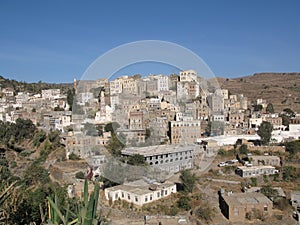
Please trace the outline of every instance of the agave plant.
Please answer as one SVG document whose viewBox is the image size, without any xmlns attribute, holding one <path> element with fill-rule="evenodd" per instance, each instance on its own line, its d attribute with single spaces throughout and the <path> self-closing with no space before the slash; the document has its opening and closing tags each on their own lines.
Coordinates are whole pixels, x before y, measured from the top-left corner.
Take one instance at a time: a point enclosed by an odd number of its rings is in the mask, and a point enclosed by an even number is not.
<svg viewBox="0 0 300 225">
<path fill-rule="evenodd" d="M 15 187 L 15 185 L 17 181 L 15 181 L 9 185 L 4 184 L 0 189 L 0 224 L 5 224 L 5 222 L 7 218 L 7 212 L 6 212 L 4 207 L 8 201 L 8 199 L 13 192 Z M 2 167 L 0 167 L 0 174 L 2 171 Z"/>
<path fill-rule="evenodd" d="M 88 197 L 88 182 L 89 181 L 85 180 L 84 187 L 83 200 L 78 204 L 78 208 L 77 213 L 71 212 L 68 205 L 64 216 L 58 204 L 57 197 L 55 197 L 54 202 L 51 198 L 47 197 L 48 201 L 48 214 L 49 218 L 48 220 L 48 224 L 63 225 L 70 225 L 74 224 L 79 225 L 97 225 L 104 224 L 103 218 L 99 217 L 101 216 L 97 214 L 97 208 L 99 196 L 100 189 L 98 183 L 95 183 L 94 187 L 94 191 Z M 71 214 L 74 219 L 71 219 Z"/>
</svg>

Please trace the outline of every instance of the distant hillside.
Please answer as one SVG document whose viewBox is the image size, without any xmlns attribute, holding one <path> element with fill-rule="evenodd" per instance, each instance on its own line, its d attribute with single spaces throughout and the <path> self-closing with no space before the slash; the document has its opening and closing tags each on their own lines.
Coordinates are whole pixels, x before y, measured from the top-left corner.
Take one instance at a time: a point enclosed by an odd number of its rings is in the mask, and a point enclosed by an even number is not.
<svg viewBox="0 0 300 225">
<path fill-rule="evenodd" d="M 279 112 L 285 108 L 290 108 L 294 111 L 300 113 L 300 73 L 256 73 L 255 75 L 238 78 L 230 79 L 218 78 L 219 83 L 222 88 L 227 89 L 233 94 L 244 94 L 248 99 L 254 103 L 256 99 L 260 98 L 265 99 L 273 104 L 276 112 Z"/>
<path fill-rule="evenodd" d="M 28 83 L 26 82 L 13 80 L 7 79 L 2 76 L 0 76 L 0 86 L 1 88 L 5 88 L 9 87 L 14 89 L 16 93 L 17 92 L 22 92 L 37 93 L 41 93 L 41 90 L 46 89 L 61 89 L 61 93 L 66 93 L 69 88 L 72 88 L 73 84 L 69 83 L 65 84 L 53 84 L 41 82 L 35 83 Z"/>
</svg>

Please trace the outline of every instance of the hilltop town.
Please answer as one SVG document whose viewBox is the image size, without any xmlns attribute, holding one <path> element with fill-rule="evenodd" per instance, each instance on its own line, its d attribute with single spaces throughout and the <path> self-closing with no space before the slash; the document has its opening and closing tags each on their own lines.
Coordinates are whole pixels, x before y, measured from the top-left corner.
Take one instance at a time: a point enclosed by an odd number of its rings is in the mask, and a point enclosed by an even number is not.
<svg viewBox="0 0 300 225">
<path fill-rule="evenodd" d="M 262 223 L 272 221 L 279 224 L 284 220 L 294 223 L 299 220 L 300 200 L 299 184 L 300 180 L 300 114 L 290 108 L 279 108 L 277 103 L 261 98 L 254 98 L 224 88 L 225 80 L 220 86 L 217 79 L 205 79 L 192 69 L 169 75 L 149 75 L 144 77 L 140 75 L 124 76 L 113 79 L 108 78 L 74 81 L 72 85 L 48 86 L 37 90 L 37 86 L 31 85 L 30 90 L 7 83 L 1 86 L 0 113 L 1 129 L 1 158 L 8 163 L 2 165 L 22 179 L 28 177 L 28 168 L 37 163 L 47 172 L 51 181 L 66 187 L 65 191 L 70 198 L 80 197 L 84 190 L 83 179 L 89 179 L 91 189 L 96 182 L 101 187 L 99 204 L 107 221 L 119 224 L 162 224 L 197 224 Z"/>
</svg>

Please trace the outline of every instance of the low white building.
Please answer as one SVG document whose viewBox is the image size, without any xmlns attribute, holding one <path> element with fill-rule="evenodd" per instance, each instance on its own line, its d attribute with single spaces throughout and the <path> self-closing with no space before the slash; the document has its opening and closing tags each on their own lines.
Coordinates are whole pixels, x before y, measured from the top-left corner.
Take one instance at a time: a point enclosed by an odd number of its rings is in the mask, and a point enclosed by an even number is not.
<svg viewBox="0 0 300 225">
<path fill-rule="evenodd" d="M 300 133 L 300 124 L 289 124 L 289 131 L 291 132 L 295 132 L 296 134 L 296 132 Z"/>
<path fill-rule="evenodd" d="M 275 167 L 271 166 L 241 166 L 237 168 L 236 173 L 242 177 L 253 177 L 263 175 L 270 175 L 275 173 Z"/>
<path fill-rule="evenodd" d="M 113 202 L 120 199 L 136 205 L 142 206 L 143 205 L 160 199 L 169 196 L 173 193 L 177 193 L 176 184 L 167 182 L 163 183 L 157 183 L 149 184 L 141 180 L 140 180 L 108 188 L 105 189 L 105 195 L 106 199 Z"/>
</svg>

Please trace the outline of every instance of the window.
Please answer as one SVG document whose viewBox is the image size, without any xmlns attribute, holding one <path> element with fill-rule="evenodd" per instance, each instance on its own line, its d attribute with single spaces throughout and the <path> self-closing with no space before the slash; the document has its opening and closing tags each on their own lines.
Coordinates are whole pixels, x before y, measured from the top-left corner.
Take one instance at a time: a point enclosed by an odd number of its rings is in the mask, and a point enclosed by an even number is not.
<svg viewBox="0 0 300 225">
<path fill-rule="evenodd" d="M 160 195 L 160 192 L 157 192 L 157 196 L 159 199 Z"/>
<path fill-rule="evenodd" d="M 128 194 L 127 198 L 128 196 L 128 200 L 130 200 L 130 194 Z"/>
<path fill-rule="evenodd" d="M 264 212 L 267 212 L 268 210 L 268 206 L 266 205 L 264 205 Z"/>
<path fill-rule="evenodd" d="M 145 202 L 149 201 L 148 200 L 148 197 L 146 195 L 145 197 Z"/>
<path fill-rule="evenodd" d="M 123 199 L 124 197 L 124 193 L 122 191 L 121 195 Z"/>
<path fill-rule="evenodd" d="M 139 197 L 135 196 L 135 202 L 138 202 L 138 198 Z"/>
<path fill-rule="evenodd" d="M 238 216 L 239 215 L 239 211 L 238 208 L 234 208 L 234 216 Z"/>
</svg>

